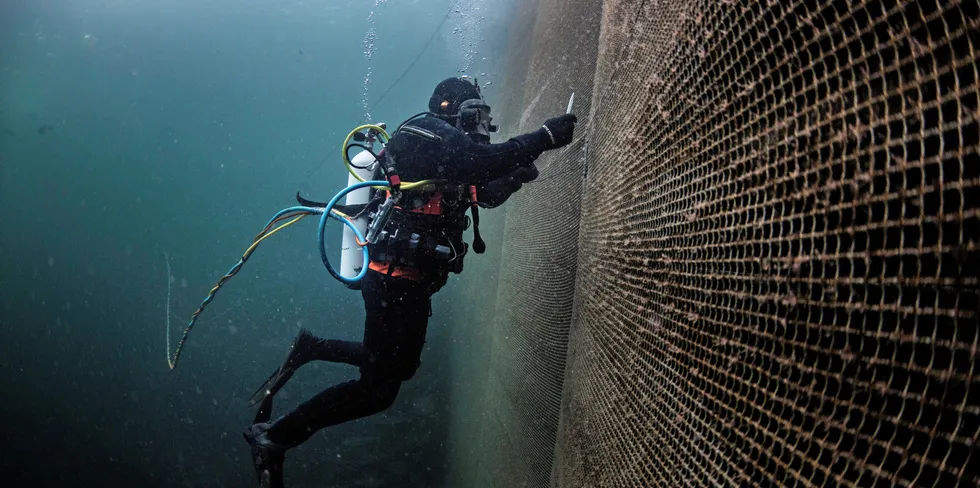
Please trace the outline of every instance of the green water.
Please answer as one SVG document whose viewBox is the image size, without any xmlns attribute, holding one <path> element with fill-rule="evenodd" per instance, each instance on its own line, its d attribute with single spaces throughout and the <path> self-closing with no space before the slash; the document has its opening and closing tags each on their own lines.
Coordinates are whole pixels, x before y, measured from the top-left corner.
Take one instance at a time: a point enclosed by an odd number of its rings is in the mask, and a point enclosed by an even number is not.
<svg viewBox="0 0 980 488">
<path fill-rule="evenodd" d="M 254 479 L 241 431 L 253 418 L 244 401 L 285 355 L 289 342 L 302 325 L 323 336 L 359 340 L 363 315 L 360 297 L 333 280 L 322 267 L 315 246 L 315 224 L 311 218 L 268 240 L 208 309 L 192 335 L 176 372 L 169 371 L 165 359 L 166 251 L 172 267 L 172 341 L 216 280 L 233 265 L 269 216 L 292 202 L 296 190 L 313 199 L 327 199 L 347 182 L 338 153 L 345 132 L 367 119 L 366 110 L 404 71 L 430 38 L 434 39 L 416 65 L 373 111 L 370 120 L 396 123 L 424 108 L 434 84 L 461 71 L 492 81 L 504 54 L 494 51 L 505 29 L 507 5 L 454 1 L 255 1 L 24 1 L 0 2 L 0 303 L 0 420 L 2 486 L 252 486 Z M 287 456 L 287 486 L 441 486 L 445 476 L 451 313 L 439 313 L 454 292 L 451 285 L 436 302 L 421 371 L 404 387 L 394 407 L 381 415 L 324 430 Z M 357 377 L 353 367 L 319 364 L 301 370 L 279 398 L 277 415 L 333 383 Z M 339 259 L 340 225 L 326 233 Z M 450 19 L 432 37 L 447 11 Z"/>
</svg>

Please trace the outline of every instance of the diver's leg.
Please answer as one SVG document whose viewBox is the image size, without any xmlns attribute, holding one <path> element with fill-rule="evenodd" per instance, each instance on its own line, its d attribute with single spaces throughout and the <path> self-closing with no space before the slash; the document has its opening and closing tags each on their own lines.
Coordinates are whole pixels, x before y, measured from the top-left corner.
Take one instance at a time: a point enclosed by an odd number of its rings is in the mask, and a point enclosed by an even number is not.
<svg viewBox="0 0 980 488">
<path fill-rule="evenodd" d="M 362 363 L 364 353 L 362 342 L 349 341 L 333 339 L 325 339 L 314 337 L 316 342 L 311 346 L 310 355 L 310 359 L 306 361 L 315 360 L 348 364 L 353 366 L 360 367 Z"/>
<path fill-rule="evenodd" d="M 408 279 L 386 276 L 376 272 L 369 272 L 362 282 L 362 294 L 365 305 L 366 317 L 363 341 L 364 355 L 360 370 L 362 377 L 379 378 L 392 378 L 402 382 L 412 378 L 420 365 L 420 359 L 425 340 L 430 307 L 429 283 L 420 283 Z"/>
<path fill-rule="evenodd" d="M 372 415 L 387 409 L 394 401 L 402 382 L 382 380 L 373 381 L 362 378 L 333 386 L 323 391 L 273 423 L 269 429 L 269 439 L 277 444 L 293 447 L 304 442 L 317 431 L 325 427 Z"/>
<path fill-rule="evenodd" d="M 364 353 L 362 343 L 358 342 L 329 339 L 323 339 L 315 336 L 306 329 L 301 329 L 291 346 L 290 351 L 286 359 L 249 398 L 249 405 L 253 406 L 267 396 L 273 396 L 284 386 L 299 367 L 311 361 L 316 360 L 343 363 L 360 367 L 363 362 Z"/>
<path fill-rule="evenodd" d="M 365 357 L 360 379 L 340 384 L 325 390 L 273 423 L 268 432 L 269 438 L 275 443 L 293 447 L 303 442 L 319 429 L 378 413 L 388 408 L 394 401 L 402 382 L 412 377 L 419 366 L 428 320 L 429 296 L 424 285 L 401 278 L 390 278 L 370 271 L 361 284 L 366 310 L 365 332 L 363 344 Z"/>
</svg>

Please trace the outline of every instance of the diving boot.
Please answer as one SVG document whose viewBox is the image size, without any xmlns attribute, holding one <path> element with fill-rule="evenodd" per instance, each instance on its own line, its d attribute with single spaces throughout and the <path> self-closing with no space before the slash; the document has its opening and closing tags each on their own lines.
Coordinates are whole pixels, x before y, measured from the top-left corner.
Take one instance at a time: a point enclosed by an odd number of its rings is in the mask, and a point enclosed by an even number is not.
<svg viewBox="0 0 980 488">
<path fill-rule="evenodd" d="M 274 396 L 286 383 L 298 368 L 313 359 L 313 349 L 319 340 L 309 331 L 305 329 L 301 329 L 291 346 L 290 350 L 285 360 L 279 368 L 271 374 L 267 380 L 252 394 L 249 400 L 249 406 L 253 406 L 269 396 Z"/>
<path fill-rule="evenodd" d="M 268 434 L 271 424 L 267 423 L 256 423 L 247 428 L 243 434 L 244 438 L 250 445 L 253 464 L 260 488 L 283 488 L 283 465 L 286 448 L 269 440 Z"/>
</svg>

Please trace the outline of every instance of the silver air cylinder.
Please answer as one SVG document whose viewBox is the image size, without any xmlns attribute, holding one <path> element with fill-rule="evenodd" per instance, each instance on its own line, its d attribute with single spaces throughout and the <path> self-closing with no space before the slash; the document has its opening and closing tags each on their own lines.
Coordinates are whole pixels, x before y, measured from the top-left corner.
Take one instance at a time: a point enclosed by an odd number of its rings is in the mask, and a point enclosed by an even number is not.
<svg viewBox="0 0 980 488">
<path fill-rule="evenodd" d="M 354 234 L 347 226 L 343 226 L 342 249 L 340 266 L 339 271 L 342 276 L 349 277 L 356 276 L 364 265 L 362 248 L 357 245 Z M 367 204 L 370 197 L 370 188 L 365 187 L 353 191 L 347 194 L 345 204 L 350 205 Z M 374 161 L 374 157 L 366 151 L 362 151 L 354 156 L 351 160 L 354 165 L 368 168 Z M 366 232 L 370 218 L 366 214 L 353 221 L 363 236 Z M 373 170 L 356 168 L 352 170 L 365 180 L 370 180 L 373 174 Z M 348 175 L 348 185 L 353 185 L 359 181 L 352 175 Z"/>
</svg>

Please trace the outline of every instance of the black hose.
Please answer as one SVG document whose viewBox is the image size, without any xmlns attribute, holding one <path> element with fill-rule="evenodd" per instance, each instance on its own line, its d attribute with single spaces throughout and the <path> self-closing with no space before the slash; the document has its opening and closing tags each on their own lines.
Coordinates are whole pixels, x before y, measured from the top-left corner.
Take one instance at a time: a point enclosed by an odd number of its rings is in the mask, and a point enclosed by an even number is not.
<svg viewBox="0 0 980 488">
<path fill-rule="evenodd" d="M 351 166 L 358 169 L 367 170 L 370 168 L 366 166 L 359 166 L 354 164 L 349 154 L 349 150 L 353 147 L 357 147 L 367 152 L 373 156 L 375 162 L 378 162 L 378 156 L 374 153 L 372 149 L 364 145 L 356 143 L 350 143 L 345 149 L 345 153 L 348 161 L 351 161 Z"/>
<path fill-rule="evenodd" d="M 480 234 L 479 227 L 479 208 L 478 202 L 473 202 L 471 209 L 473 225 L 473 230 L 474 236 L 472 246 L 475 252 L 478 254 L 484 253 L 486 249 L 486 245 Z"/>
<path fill-rule="evenodd" d="M 398 127 L 392 134 L 393 135 L 398 133 L 405 125 L 414 120 L 422 116 L 427 115 L 436 115 L 430 112 L 426 111 L 425 112 L 421 112 L 414 115 L 410 117 L 401 123 Z"/>
</svg>

